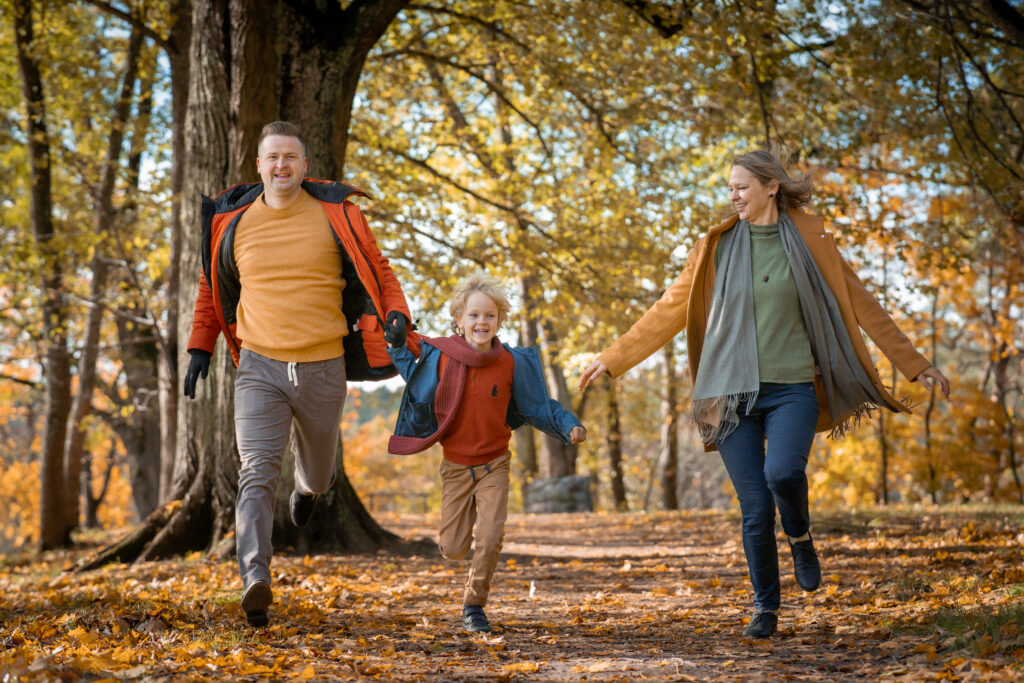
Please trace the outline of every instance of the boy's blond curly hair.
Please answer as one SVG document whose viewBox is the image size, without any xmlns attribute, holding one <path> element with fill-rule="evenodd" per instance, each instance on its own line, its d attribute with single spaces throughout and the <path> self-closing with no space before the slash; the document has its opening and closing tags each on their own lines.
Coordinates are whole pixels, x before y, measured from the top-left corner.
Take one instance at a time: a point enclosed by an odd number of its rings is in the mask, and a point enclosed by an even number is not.
<svg viewBox="0 0 1024 683">
<path fill-rule="evenodd" d="M 458 334 L 462 333 L 458 326 L 458 319 L 465 313 L 466 302 L 471 295 L 478 292 L 485 294 L 494 302 L 498 310 L 498 325 L 501 326 L 507 318 L 511 308 L 511 304 L 505 292 L 503 282 L 498 278 L 481 273 L 477 273 L 461 280 L 455 287 L 449 309 L 452 318 L 451 329 Z"/>
</svg>

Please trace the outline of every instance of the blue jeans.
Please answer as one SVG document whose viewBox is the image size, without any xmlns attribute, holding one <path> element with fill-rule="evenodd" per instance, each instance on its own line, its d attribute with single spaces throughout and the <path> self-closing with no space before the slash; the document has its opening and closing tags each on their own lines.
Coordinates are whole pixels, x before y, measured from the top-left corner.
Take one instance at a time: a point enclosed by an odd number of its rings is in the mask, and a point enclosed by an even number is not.
<svg viewBox="0 0 1024 683">
<path fill-rule="evenodd" d="M 788 536 L 799 537 L 809 531 L 808 486 L 805 470 L 814 437 L 819 409 L 813 382 L 792 384 L 761 383 L 758 396 L 748 416 L 745 402 L 738 407 L 739 425 L 732 433 L 718 441 L 717 445 L 741 505 L 743 544 L 755 597 L 755 608 L 777 610 L 780 605 L 779 563 L 775 533 L 775 508 L 778 507 L 783 529 Z"/>
</svg>

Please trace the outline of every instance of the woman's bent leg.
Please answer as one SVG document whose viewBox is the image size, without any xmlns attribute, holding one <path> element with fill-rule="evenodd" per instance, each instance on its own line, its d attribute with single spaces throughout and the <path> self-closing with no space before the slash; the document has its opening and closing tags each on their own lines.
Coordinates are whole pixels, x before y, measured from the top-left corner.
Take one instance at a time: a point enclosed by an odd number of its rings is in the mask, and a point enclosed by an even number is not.
<svg viewBox="0 0 1024 683">
<path fill-rule="evenodd" d="M 805 535 L 810 527 L 806 467 L 814 437 L 819 411 L 816 395 L 812 383 L 776 384 L 764 396 L 764 430 L 767 441 L 764 464 L 764 477 L 778 507 L 783 529 L 788 536 L 795 538 Z"/>
</svg>

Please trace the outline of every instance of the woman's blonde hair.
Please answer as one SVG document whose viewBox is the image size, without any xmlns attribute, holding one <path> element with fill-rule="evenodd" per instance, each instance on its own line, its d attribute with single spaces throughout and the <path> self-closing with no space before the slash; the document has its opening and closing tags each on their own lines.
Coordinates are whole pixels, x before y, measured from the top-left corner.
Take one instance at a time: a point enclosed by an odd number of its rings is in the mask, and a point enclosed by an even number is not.
<svg viewBox="0 0 1024 683">
<path fill-rule="evenodd" d="M 779 157 L 784 155 L 781 149 L 774 146 L 770 149 L 763 149 L 740 155 L 734 158 L 733 165 L 741 166 L 754 175 L 762 184 L 767 185 L 774 179 L 780 184 L 775 199 L 779 210 L 783 211 L 789 208 L 803 208 L 810 204 L 812 184 L 811 178 L 805 174 L 796 179 L 790 176 Z"/>
<path fill-rule="evenodd" d="M 500 279 L 482 273 L 478 273 L 462 279 L 455 287 L 449 309 L 452 319 L 451 327 L 454 332 L 461 333 L 458 327 L 458 321 L 465 311 L 467 299 L 473 294 L 479 292 L 484 294 L 491 298 L 498 310 L 498 325 L 503 324 L 511 310 L 511 305 L 505 292 L 503 284 Z"/>
</svg>

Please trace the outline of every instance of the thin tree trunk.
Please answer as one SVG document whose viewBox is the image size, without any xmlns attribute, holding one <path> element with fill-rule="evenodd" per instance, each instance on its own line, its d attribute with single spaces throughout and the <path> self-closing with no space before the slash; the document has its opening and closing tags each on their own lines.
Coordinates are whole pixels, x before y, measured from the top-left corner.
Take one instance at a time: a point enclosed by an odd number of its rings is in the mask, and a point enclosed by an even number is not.
<svg viewBox="0 0 1024 683">
<path fill-rule="evenodd" d="M 925 456 L 928 472 L 928 488 L 931 499 L 934 504 L 938 504 L 938 492 L 937 471 L 934 460 L 932 443 L 931 420 L 936 404 L 936 392 L 935 387 L 931 386 L 928 404 L 924 414 L 924 440 Z M 937 367 L 937 314 L 939 293 L 937 288 L 933 294 L 932 307 L 930 319 L 931 363 Z"/>
<path fill-rule="evenodd" d="M 1017 470 L 1015 443 L 1016 436 L 1013 415 L 1008 406 L 1008 384 L 1007 369 L 1011 360 L 1017 356 L 1011 352 L 1005 340 L 1000 346 L 999 353 L 999 359 L 994 365 L 994 381 L 996 393 L 995 399 L 999 405 L 1002 418 L 1004 421 L 1003 430 L 1007 443 L 1007 466 L 1010 470 L 1015 484 L 1018 502 L 1024 504 L 1024 492 L 1019 474 Z"/>
<path fill-rule="evenodd" d="M 673 343 L 669 342 L 663 349 L 664 365 L 662 384 L 662 401 L 661 408 L 662 420 L 660 457 L 661 483 L 663 508 L 667 510 L 678 510 L 678 436 L 679 416 L 678 393 L 678 377 L 675 367 L 675 356 Z"/>
<path fill-rule="evenodd" d="M 540 471 L 548 478 L 556 478 L 576 473 L 577 446 L 570 444 L 563 444 L 558 438 L 541 433 Z M 550 395 L 564 406 L 571 406 L 572 402 L 564 375 L 560 366 L 552 360 L 552 353 L 557 347 L 557 342 L 549 326 L 539 321 L 538 326 L 546 351 L 540 354 Z"/>
<path fill-rule="evenodd" d="M 178 444 L 179 360 L 178 333 L 179 329 L 180 265 L 182 250 L 182 215 L 184 204 L 189 200 L 184 197 L 184 172 L 186 161 L 186 121 L 190 76 L 191 8 L 189 0 L 173 0 L 171 7 L 174 19 L 170 29 L 166 49 L 170 65 L 172 108 L 172 168 L 171 183 L 172 199 L 170 219 L 169 261 L 165 279 L 165 298 L 168 307 L 160 335 L 158 371 L 158 392 L 160 419 L 160 456 L 159 499 L 162 504 L 170 500 Z"/>
<path fill-rule="evenodd" d="M 50 148 L 43 83 L 34 38 L 31 0 L 14 0 L 13 7 L 16 45 L 23 92 L 26 103 L 26 134 L 31 167 L 30 221 L 36 246 L 43 260 L 42 272 L 44 368 L 46 399 L 41 467 L 41 512 L 40 545 L 43 550 L 64 545 L 70 540 L 66 532 L 63 499 L 66 489 L 63 478 L 64 448 L 71 400 L 70 381 L 70 359 L 67 336 L 67 316 L 63 290 L 63 271 L 59 253 L 53 244 L 55 238 L 52 212 Z"/>
<path fill-rule="evenodd" d="M 142 31 L 132 30 L 125 57 L 125 71 L 119 96 L 113 107 L 107 152 L 104 160 L 100 183 L 95 192 L 96 206 L 94 229 L 101 241 L 96 246 L 91 266 L 90 306 L 85 327 L 85 333 L 78 369 L 78 392 L 74 400 L 70 429 L 65 452 L 65 523 L 67 536 L 78 525 L 80 512 L 82 457 L 86 435 L 85 421 L 92 411 L 92 397 L 96 382 L 96 365 L 99 353 L 101 325 L 104 315 L 108 273 L 106 242 L 109 238 L 114 217 L 113 196 L 115 182 L 121 159 L 124 134 L 131 112 L 131 105 L 138 74 L 139 60 L 143 38 Z"/>
<path fill-rule="evenodd" d="M 622 438 L 618 403 L 617 398 L 617 387 L 614 381 L 610 380 L 606 383 L 607 401 L 607 426 L 606 445 L 608 449 L 612 496 L 616 510 L 621 511 L 628 510 L 622 467 Z"/>
<path fill-rule="evenodd" d="M 537 449 L 534 431 L 530 429 L 520 429 L 515 432 L 517 458 L 525 480 L 533 479 L 539 474 Z M 526 277 L 519 277 L 517 281 L 517 288 L 523 311 L 520 323 L 520 345 L 525 346 L 536 346 L 538 334 L 536 320 L 529 316 L 532 286 Z"/>
</svg>

